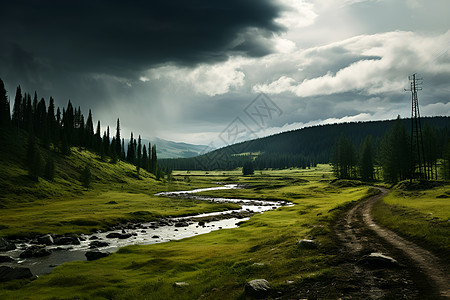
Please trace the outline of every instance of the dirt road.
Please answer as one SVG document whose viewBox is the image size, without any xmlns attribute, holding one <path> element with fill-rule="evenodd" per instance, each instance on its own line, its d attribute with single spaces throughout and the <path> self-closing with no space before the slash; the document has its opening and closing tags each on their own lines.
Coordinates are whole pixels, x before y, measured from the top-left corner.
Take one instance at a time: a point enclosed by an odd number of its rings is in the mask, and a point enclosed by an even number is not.
<svg viewBox="0 0 450 300">
<path fill-rule="evenodd" d="M 342 262 L 341 266 L 343 278 L 338 284 L 340 291 L 347 286 L 342 298 L 353 299 L 450 299 L 450 280 L 446 268 L 434 254 L 404 239 L 392 231 L 378 225 L 374 222 L 370 213 L 374 203 L 381 200 L 389 191 L 380 187 L 381 194 L 369 198 L 359 203 L 349 210 L 336 224 L 334 228 L 338 241 L 342 245 L 341 252 Z M 367 256 L 371 253 L 381 253 L 398 261 L 398 265 L 393 265 L 384 266 L 368 263 Z"/>
</svg>

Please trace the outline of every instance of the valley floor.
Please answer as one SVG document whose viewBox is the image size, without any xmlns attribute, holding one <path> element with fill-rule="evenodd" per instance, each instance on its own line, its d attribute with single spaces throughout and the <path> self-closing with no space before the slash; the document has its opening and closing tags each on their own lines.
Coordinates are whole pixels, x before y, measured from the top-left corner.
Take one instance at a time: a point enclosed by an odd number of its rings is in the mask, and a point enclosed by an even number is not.
<svg viewBox="0 0 450 300">
<path fill-rule="evenodd" d="M 403 236 L 427 244 L 438 257 L 447 257 L 450 249 L 448 219 L 450 212 L 445 195 L 449 194 L 450 186 L 441 184 L 432 188 L 409 192 L 396 187 L 384 199 L 371 187 L 355 181 L 334 181 L 329 166 L 319 165 L 316 169 L 268 171 L 258 172 L 252 176 L 242 176 L 235 172 L 174 172 L 174 181 L 165 185 L 153 186 L 151 190 L 169 190 L 210 186 L 218 182 L 239 183 L 247 187 L 243 189 L 202 192 L 202 195 L 221 197 L 291 201 L 295 206 L 283 207 L 254 216 L 237 228 L 218 231 L 178 241 L 154 245 L 125 247 L 107 257 L 94 261 L 79 261 L 58 266 L 51 274 L 34 279 L 17 280 L 0 284 L 0 299 L 246 299 L 244 287 L 249 280 L 264 278 L 271 284 L 273 290 L 265 297 L 277 299 L 319 298 L 332 299 L 359 299 L 363 298 L 382 299 L 400 298 L 409 299 L 435 297 L 439 287 L 438 281 L 429 281 L 420 268 L 409 268 L 415 263 L 376 234 L 367 216 L 372 203 L 375 222 L 393 228 Z M 379 252 L 397 259 L 399 265 L 378 267 L 363 258 L 373 252 Z M 408 232 L 412 227 L 411 222 L 429 226 L 426 232 Z M 312 240 L 313 244 L 298 242 L 305 239 Z"/>
</svg>

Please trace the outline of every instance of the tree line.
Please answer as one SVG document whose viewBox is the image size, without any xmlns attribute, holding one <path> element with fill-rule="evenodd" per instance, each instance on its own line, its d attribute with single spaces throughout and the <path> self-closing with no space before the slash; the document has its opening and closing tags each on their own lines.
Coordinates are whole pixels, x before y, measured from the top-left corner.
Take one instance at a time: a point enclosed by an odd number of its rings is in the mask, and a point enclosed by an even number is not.
<svg viewBox="0 0 450 300">
<path fill-rule="evenodd" d="M 126 150 L 125 141 L 121 134 L 120 119 L 117 119 L 115 136 L 111 134 L 109 125 L 102 135 L 100 119 L 97 123 L 95 132 L 92 113 L 90 109 L 86 120 L 79 107 L 74 107 L 69 99 L 67 107 L 55 107 L 54 99 L 50 96 L 48 107 L 44 98 L 38 99 L 36 91 L 32 97 L 30 93 L 22 93 L 20 85 L 17 87 L 11 115 L 11 105 L 3 82 L 0 78 L 0 128 L 18 128 L 28 132 L 27 153 L 26 164 L 29 169 L 29 175 L 36 180 L 40 175 L 53 180 L 54 168 L 54 161 L 50 158 L 44 163 L 36 143 L 37 138 L 43 148 L 70 155 L 70 147 L 80 147 L 98 153 L 104 161 L 109 156 L 110 162 L 115 163 L 119 160 L 126 161 L 135 165 L 138 173 L 142 169 L 152 173 L 159 179 L 164 173 L 163 169 L 157 163 L 156 145 L 142 145 L 140 134 L 137 142 L 132 133 Z"/>
<path fill-rule="evenodd" d="M 415 153 L 411 153 L 410 138 L 411 119 L 398 119 L 397 120 L 362 122 L 323 125 L 300 129 L 240 143 L 226 147 L 192 158 L 166 159 L 160 160 L 160 164 L 172 169 L 183 170 L 230 170 L 242 167 L 250 160 L 255 170 L 270 169 L 279 169 L 295 167 L 304 168 L 313 167 L 320 163 L 332 163 L 335 174 L 340 178 L 361 178 L 365 180 L 381 179 L 394 182 L 418 175 L 414 173 L 416 163 L 411 164 L 411 157 L 415 157 Z M 425 167 L 426 177 L 430 179 L 450 179 L 450 117 L 429 117 L 422 119 L 425 154 Z"/>
<path fill-rule="evenodd" d="M 425 156 L 419 164 L 415 147 L 411 147 L 412 139 L 399 116 L 391 128 L 387 130 L 383 138 L 379 138 L 374 142 L 372 136 L 368 135 L 358 149 L 351 139 L 344 135 L 342 135 L 335 141 L 330 159 L 334 172 L 337 177 L 346 179 L 359 178 L 366 181 L 371 181 L 375 179 L 382 179 L 388 182 L 396 182 L 407 179 L 436 180 L 440 178 L 446 180 L 450 180 L 450 145 L 449 136 L 439 138 L 438 130 L 433 126 L 428 123 L 423 127 L 423 140 L 425 152 Z M 440 161 L 442 165 L 439 169 Z M 418 169 L 421 164 L 422 168 Z"/>
</svg>

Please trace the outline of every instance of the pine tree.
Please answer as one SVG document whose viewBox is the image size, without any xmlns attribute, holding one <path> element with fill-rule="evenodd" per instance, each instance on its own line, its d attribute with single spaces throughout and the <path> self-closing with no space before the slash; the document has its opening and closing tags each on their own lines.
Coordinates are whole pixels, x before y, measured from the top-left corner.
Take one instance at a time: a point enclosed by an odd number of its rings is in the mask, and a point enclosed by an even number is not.
<svg viewBox="0 0 450 300">
<path fill-rule="evenodd" d="M 117 163 L 119 156 L 116 152 L 116 146 L 117 142 L 115 137 L 113 137 L 111 143 L 110 148 L 111 148 L 110 152 L 111 160 L 110 162 L 113 164 Z M 120 142 L 119 143 L 120 145 Z"/>
<path fill-rule="evenodd" d="M 50 140 L 54 143 L 57 139 L 58 134 L 57 130 L 57 127 L 55 115 L 55 109 L 54 100 L 51 96 L 50 99 L 48 108 L 47 113 L 47 128 L 50 135 Z"/>
<path fill-rule="evenodd" d="M 12 118 L 14 126 L 19 127 L 21 126 L 22 120 L 21 105 L 22 107 L 22 94 L 20 84 L 17 88 L 16 92 L 14 105 L 13 108 L 13 114 Z"/>
<path fill-rule="evenodd" d="M 381 152 L 382 150 L 381 156 L 383 171 L 383 176 L 386 181 L 395 182 L 409 178 L 411 174 L 410 147 L 409 137 L 403 123 L 399 117 L 398 117 L 391 130 L 387 132 L 382 145 Z"/>
<path fill-rule="evenodd" d="M 74 141 L 74 110 L 71 101 L 69 100 L 66 111 L 63 110 L 63 121 L 62 119 L 64 130 L 66 135 L 67 141 L 69 145 L 72 145 Z"/>
<path fill-rule="evenodd" d="M 371 136 L 367 136 L 364 141 L 361 152 L 360 161 L 360 171 L 361 179 L 364 181 L 372 181 L 374 178 L 374 172 L 373 151 L 372 138 Z"/>
<path fill-rule="evenodd" d="M 147 151 L 145 143 L 143 146 L 142 155 L 142 164 L 141 164 L 144 169 L 147 170 L 148 168 L 148 156 Z"/>
<path fill-rule="evenodd" d="M 424 152 L 425 158 L 424 156 L 425 167 L 427 174 L 427 179 L 433 179 L 434 176 L 437 180 L 437 161 L 439 157 L 438 152 L 438 145 L 437 134 L 436 129 L 427 123 L 426 123 L 423 129 L 423 134 Z"/>
<path fill-rule="evenodd" d="M 109 126 L 107 126 L 107 130 L 103 137 L 103 146 L 104 152 L 106 156 L 110 155 L 110 133 Z"/>
<path fill-rule="evenodd" d="M 151 172 L 156 175 L 157 173 L 158 168 L 157 161 L 157 154 L 156 145 L 153 145 L 151 149 L 152 149 L 151 162 L 152 169 Z"/>
<path fill-rule="evenodd" d="M 93 143 L 94 137 L 94 132 L 92 116 L 91 110 L 89 110 L 88 118 L 86 122 L 85 131 L 85 143 L 84 141 L 85 146 L 91 149 L 93 148 L 94 142 Z"/>
<path fill-rule="evenodd" d="M 0 127 L 7 127 L 9 126 L 11 121 L 10 116 L 10 104 L 9 104 L 7 92 L 4 85 L 3 81 L 0 78 Z"/>
<path fill-rule="evenodd" d="M 121 154 L 121 160 L 125 161 L 126 160 L 125 149 L 124 138 L 122 138 Z"/>
<path fill-rule="evenodd" d="M 109 139 L 106 132 L 104 132 L 102 140 L 102 158 L 104 158 L 104 156 L 108 156 L 109 155 L 108 150 L 109 152 Z"/>
<path fill-rule="evenodd" d="M 243 175 L 253 175 L 254 173 L 254 168 L 253 163 L 251 159 L 251 158 L 247 160 L 246 160 L 243 165 L 242 170 Z"/>
<path fill-rule="evenodd" d="M 96 132 L 94 138 L 94 149 L 99 153 L 101 153 L 103 148 L 102 143 L 101 130 L 100 121 L 98 121 L 96 129 Z"/>
<path fill-rule="evenodd" d="M 26 97 L 24 99 L 25 101 L 23 101 L 24 105 L 24 129 L 28 131 L 30 133 L 34 132 L 33 123 L 33 110 L 31 98 L 31 95 L 27 94 L 26 93 Z"/>
<path fill-rule="evenodd" d="M 153 169 L 152 164 L 152 151 L 151 144 L 149 141 L 148 148 L 148 162 L 146 166 L 144 167 L 148 172 L 152 172 Z"/>
<path fill-rule="evenodd" d="M 132 164 L 134 164 L 134 155 L 135 157 L 133 144 L 134 143 L 133 136 L 133 132 L 131 132 L 131 134 L 128 146 L 127 155 L 127 161 Z"/>
<path fill-rule="evenodd" d="M 141 137 L 140 134 L 138 138 L 137 155 L 137 165 L 136 163 L 137 169 L 137 170 L 138 175 L 141 167 L 141 157 L 142 153 L 141 155 L 142 150 Z"/>
<path fill-rule="evenodd" d="M 47 127 L 47 110 L 45 102 L 46 101 L 42 98 L 39 102 L 37 106 L 37 109 L 35 113 L 35 130 L 37 134 L 42 140 L 45 148 L 48 148 L 49 146 L 50 139 L 49 134 L 50 134 Z"/>
<path fill-rule="evenodd" d="M 32 104 L 32 116 L 33 114 L 32 121 L 33 127 L 35 131 L 37 136 L 39 136 L 39 130 L 38 125 L 39 127 L 38 120 L 38 113 L 37 115 L 38 107 L 38 101 L 37 92 L 35 91 Z"/>
<path fill-rule="evenodd" d="M 356 176 L 357 156 L 355 147 L 352 141 L 348 138 L 344 136 L 340 136 L 335 143 L 333 148 L 331 158 L 331 162 L 333 166 L 333 170 L 336 176 L 341 179 L 346 179 L 355 178 Z"/>
<path fill-rule="evenodd" d="M 122 150 L 121 144 L 120 127 L 120 123 L 119 118 L 117 118 L 116 133 L 116 137 L 115 135 L 116 140 L 115 151 L 119 158 L 120 156 L 121 158 Z"/>
</svg>

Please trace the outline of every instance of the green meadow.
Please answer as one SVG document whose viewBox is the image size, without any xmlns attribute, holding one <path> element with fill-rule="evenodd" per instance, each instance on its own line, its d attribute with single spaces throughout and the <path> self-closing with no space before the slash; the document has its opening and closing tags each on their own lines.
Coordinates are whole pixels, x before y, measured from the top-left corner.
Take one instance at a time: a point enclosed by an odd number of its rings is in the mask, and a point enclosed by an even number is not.
<svg viewBox="0 0 450 300">
<path fill-rule="evenodd" d="M 134 166 L 121 162 L 113 164 L 92 153 L 73 148 L 69 157 L 55 157 L 57 172 L 54 182 L 43 179 L 33 183 L 26 179 L 26 171 L 14 164 L 3 163 L 4 171 L 1 180 L 0 236 L 25 236 L 47 233 L 86 233 L 119 223 L 148 221 L 167 216 L 177 216 L 230 209 L 237 206 L 230 204 L 215 204 L 189 199 L 178 199 L 154 196 L 158 192 L 215 186 L 219 183 L 240 183 L 245 188 L 204 192 L 200 195 L 250 199 L 287 200 L 295 205 L 257 214 L 234 229 L 224 229 L 186 239 L 159 244 L 125 247 L 105 258 L 94 261 L 78 261 L 57 266 L 52 273 L 35 279 L 17 280 L 0 284 L 0 299 L 244 299 L 244 287 L 247 280 L 266 278 L 277 291 L 290 290 L 305 283 L 320 281 L 330 282 L 329 298 L 334 298 L 340 293 L 332 288 L 331 282 L 341 274 L 338 266 L 338 250 L 331 229 L 335 219 L 350 205 L 373 194 L 376 190 L 357 181 L 335 180 L 329 165 L 322 165 L 309 169 L 271 170 L 257 171 L 251 176 L 242 176 L 240 171 L 173 172 L 173 180 L 156 180 L 153 175 L 143 171 L 138 175 Z M 448 253 L 449 241 L 449 185 L 441 185 L 435 188 L 417 191 L 407 191 L 398 186 L 374 210 L 378 221 L 438 252 Z M 94 176 L 90 190 L 83 189 L 79 181 L 79 172 L 87 164 Z M 313 239 L 319 243 L 318 249 L 305 249 L 298 245 L 299 239 Z M 176 286 L 177 281 L 188 284 Z"/>
<path fill-rule="evenodd" d="M 333 277 L 336 251 L 330 232 L 331 222 L 338 212 L 351 202 L 358 201 L 368 195 L 370 188 L 365 186 L 343 188 L 330 184 L 331 175 L 329 167 L 324 165 L 314 170 L 300 170 L 268 171 L 262 174 L 246 177 L 235 174 L 205 174 L 208 176 L 191 176 L 188 183 L 192 187 L 209 185 L 213 187 L 215 182 L 226 182 L 233 175 L 233 181 L 248 185 L 247 189 L 225 190 L 222 196 L 288 200 L 296 205 L 256 215 L 236 229 L 221 230 L 183 240 L 153 245 L 125 247 L 106 258 L 96 261 L 81 261 L 65 264 L 54 269 L 52 273 L 36 279 L 2 283 L 0 294 L 1 298 L 42 299 L 60 298 L 149 299 L 191 299 L 203 296 L 212 299 L 230 299 L 242 297 L 244 284 L 250 279 L 265 278 L 279 291 L 305 281 L 318 280 L 329 280 Z M 301 249 L 296 242 L 305 238 L 317 240 L 321 246 L 317 249 Z M 171 189 L 185 185 L 188 180 L 182 175 L 175 175 L 170 187 L 161 185 L 160 189 Z M 99 193 L 100 199 L 89 198 L 89 202 L 105 203 L 109 199 L 115 199 L 116 192 L 111 192 L 110 196 Z M 106 215 L 114 214 L 114 205 L 109 205 L 105 211 Z M 187 286 L 175 287 L 174 282 L 188 282 Z M 193 201 L 159 198 L 165 201 Z"/>
</svg>

